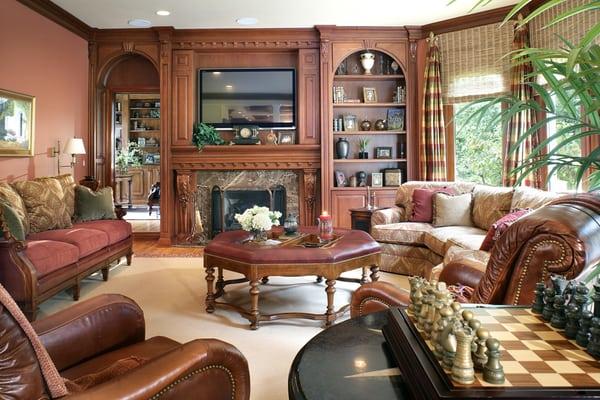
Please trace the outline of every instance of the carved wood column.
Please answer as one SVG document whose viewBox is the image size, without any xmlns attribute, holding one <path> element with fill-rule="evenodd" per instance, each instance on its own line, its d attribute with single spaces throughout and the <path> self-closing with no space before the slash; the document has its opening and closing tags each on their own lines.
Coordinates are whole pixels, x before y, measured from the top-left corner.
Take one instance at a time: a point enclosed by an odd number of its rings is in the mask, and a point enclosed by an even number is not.
<svg viewBox="0 0 600 400">
<path fill-rule="evenodd" d="M 302 221 L 302 225 L 311 226 L 316 225 L 316 220 L 318 212 L 317 207 L 317 197 L 318 193 L 317 189 L 318 179 L 318 169 L 311 169 L 303 169 L 303 194 L 302 199 L 304 200 L 301 206 L 303 211 L 304 221 Z"/>
<path fill-rule="evenodd" d="M 176 173 L 176 205 L 175 209 L 176 233 L 177 242 L 183 242 L 190 236 L 192 228 L 192 218 L 194 218 L 194 199 L 196 184 L 196 174 L 191 170 L 178 170 Z"/>
</svg>

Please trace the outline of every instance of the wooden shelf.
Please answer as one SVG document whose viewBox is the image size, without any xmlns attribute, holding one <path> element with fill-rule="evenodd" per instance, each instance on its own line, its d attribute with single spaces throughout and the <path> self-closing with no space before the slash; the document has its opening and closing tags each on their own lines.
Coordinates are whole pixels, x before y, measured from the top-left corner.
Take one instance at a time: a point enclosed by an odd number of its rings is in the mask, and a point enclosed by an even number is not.
<svg viewBox="0 0 600 400">
<path fill-rule="evenodd" d="M 161 108 L 159 107 L 131 107 L 128 109 L 133 110 L 158 110 Z"/>
<path fill-rule="evenodd" d="M 149 119 L 154 120 L 158 120 L 161 118 L 157 117 L 133 117 L 128 119 L 133 120 L 145 120 Z"/>
<path fill-rule="evenodd" d="M 129 130 L 130 133 L 158 133 L 161 131 L 159 130 Z"/>
<path fill-rule="evenodd" d="M 336 131 L 332 132 L 333 135 L 340 136 L 351 136 L 355 135 L 359 136 L 366 135 L 402 135 L 406 134 L 406 131 L 401 131 L 386 130 L 382 131 L 354 131 L 350 132 L 342 131 Z"/>
<path fill-rule="evenodd" d="M 336 108 L 355 108 L 372 107 L 376 108 L 377 107 L 404 107 L 407 105 L 404 103 L 394 103 L 391 102 L 387 103 L 333 103 L 333 107 Z"/>
<path fill-rule="evenodd" d="M 334 191 L 348 191 L 365 190 L 366 192 L 366 187 L 360 187 L 356 186 L 358 187 L 332 187 L 331 190 Z M 398 190 L 398 186 L 376 187 L 370 186 L 370 190 L 373 191 L 392 191 L 394 192 Z"/>
<path fill-rule="evenodd" d="M 334 81 L 360 80 L 390 80 L 405 79 L 405 75 L 334 75 Z"/>
<path fill-rule="evenodd" d="M 405 162 L 406 160 L 405 158 L 399 159 L 401 158 L 394 158 L 390 159 L 333 159 L 334 163 L 382 163 L 401 162 Z"/>
</svg>

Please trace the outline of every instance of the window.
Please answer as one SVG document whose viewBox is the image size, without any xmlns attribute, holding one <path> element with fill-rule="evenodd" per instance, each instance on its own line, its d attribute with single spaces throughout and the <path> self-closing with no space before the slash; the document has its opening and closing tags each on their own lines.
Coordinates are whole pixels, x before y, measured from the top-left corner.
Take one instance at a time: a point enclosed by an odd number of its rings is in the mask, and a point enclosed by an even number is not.
<svg viewBox="0 0 600 400">
<path fill-rule="evenodd" d="M 481 183 L 487 185 L 502 186 L 502 135 L 501 124 L 497 124 L 489 131 L 480 131 L 478 127 L 478 119 L 475 118 L 465 125 L 469 117 L 477 109 L 473 107 L 465 112 L 460 113 L 469 103 L 454 104 L 455 148 L 456 170 L 456 180 Z M 481 127 L 487 124 L 486 118 L 491 118 L 488 113 L 481 122 Z M 500 106 L 498 103 L 497 108 L 493 113 L 500 113 Z"/>
</svg>

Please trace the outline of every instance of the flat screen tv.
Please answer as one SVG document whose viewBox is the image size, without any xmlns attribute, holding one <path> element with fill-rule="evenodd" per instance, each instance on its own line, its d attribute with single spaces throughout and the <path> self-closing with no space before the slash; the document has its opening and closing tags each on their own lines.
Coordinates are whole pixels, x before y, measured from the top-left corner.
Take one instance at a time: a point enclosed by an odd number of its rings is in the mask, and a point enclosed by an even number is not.
<svg viewBox="0 0 600 400">
<path fill-rule="evenodd" d="M 256 125 L 263 128 L 295 128 L 296 112 L 295 81 L 295 69 L 203 69 L 198 71 L 198 120 L 219 128 L 230 128 L 237 125 Z"/>
</svg>

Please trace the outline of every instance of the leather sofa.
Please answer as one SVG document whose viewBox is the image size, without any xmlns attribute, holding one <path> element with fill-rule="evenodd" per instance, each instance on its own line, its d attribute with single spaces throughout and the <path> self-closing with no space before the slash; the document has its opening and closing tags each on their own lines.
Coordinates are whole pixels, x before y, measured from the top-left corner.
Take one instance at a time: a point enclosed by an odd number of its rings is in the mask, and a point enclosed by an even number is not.
<svg viewBox="0 0 600 400">
<path fill-rule="evenodd" d="M 100 295 L 33 323 L 34 329 L 62 378 L 78 384 L 94 376 L 93 384 L 87 384 L 85 389 L 71 390 L 72 384 L 67 383 L 70 393 L 61 399 L 129 399 L 181 399 L 204 398 L 214 400 L 243 400 L 249 398 L 250 386 L 248 365 L 246 359 L 234 346 L 215 339 L 201 339 L 182 344 L 165 337 L 155 337 L 145 340 L 145 324 L 143 312 L 132 299 L 119 295 Z M 3 307 L 0 311 L 0 345 L 4 350 L 0 357 L 3 367 L 0 397 L 21 400 L 52 398 L 45 381 L 39 359 L 17 319 Z M 139 360 L 138 364 L 117 371 L 112 367 L 127 359 Z M 113 369 L 112 375 L 107 376 L 106 371 Z"/>
<path fill-rule="evenodd" d="M 482 268 L 473 266 L 471 262 L 458 260 L 449 263 L 441 272 L 439 279 L 454 287 L 458 300 L 462 302 L 488 304 L 531 305 L 534 298 L 535 283 L 542 281 L 548 282 L 551 274 L 563 275 L 570 280 L 589 281 L 600 261 L 600 192 L 562 197 L 517 220 L 498 240 L 492 249 L 489 260 Z M 356 316 L 394 306 L 407 305 L 409 301 L 408 292 L 385 282 L 376 282 L 363 285 L 353 293 L 351 305 L 351 315 Z"/>
<path fill-rule="evenodd" d="M 437 182 L 411 181 L 405 183 L 398 188 L 395 207 L 374 211 L 371 220 L 371 235 L 381 246 L 382 252 L 380 270 L 408 275 L 419 275 L 431 280 L 437 278 L 444 265 L 452 261 L 456 256 L 467 257 L 486 263 L 489 258 L 489 252 L 478 252 L 488 230 L 495 221 L 514 209 L 527 208 L 536 209 L 560 196 L 558 194 L 525 187 L 514 188 L 485 186 L 466 182 Z M 410 222 L 410 217 L 413 211 L 413 193 L 415 189 L 441 189 L 448 189 L 457 194 L 472 192 L 471 213 L 472 226 L 449 226 L 437 227 L 427 222 Z"/>
<path fill-rule="evenodd" d="M 0 282 L 7 290 L 23 311 L 29 320 L 35 320 L 38 304 L 65 289 L 72 289 L 74 300 L 78 300 L 81 280 L 96 272 L 101 271 L 104 280 L 108 280 L 110 264 L 126 256 L 127 265 L 131 265 L 133 239 L 131 225 L 122 218 L 127 213 L 118 205 L 115 210 L 116 220 L 99 220 L 75 223 L 70 228 L 50 230 L 27 234 L 24 240 L 19 240 L 11 231 L 4 218 L 0 218 L 0 223 L 3 234 L 0 240 Z M 3 182 L 1 189 L 5 192 L 11 190 L 11 186 Z M 56 178 L 66 178 L 76 186 L 69 174 Z"/>
</svg>

